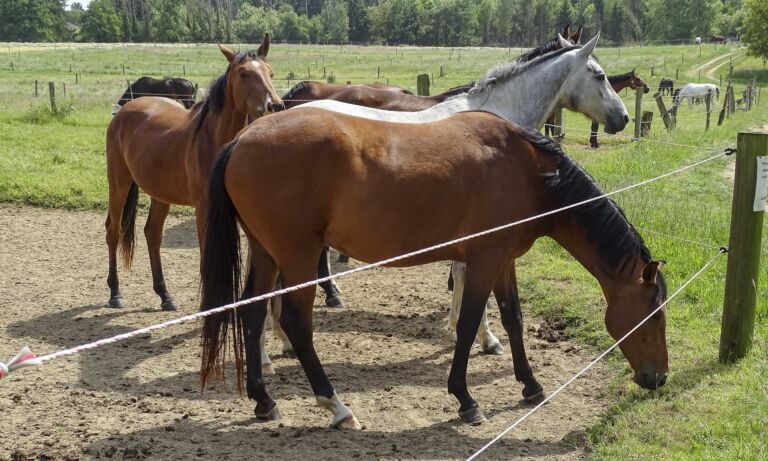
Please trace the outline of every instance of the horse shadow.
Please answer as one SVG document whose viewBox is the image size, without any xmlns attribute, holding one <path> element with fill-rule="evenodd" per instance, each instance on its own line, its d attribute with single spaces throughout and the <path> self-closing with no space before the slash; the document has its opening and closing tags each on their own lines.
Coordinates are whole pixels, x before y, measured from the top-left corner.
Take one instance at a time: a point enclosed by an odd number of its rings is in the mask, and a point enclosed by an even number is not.
<svg viewBox="0 0 768 461">
<path fill-rule="evenodd" d="M 234 396 L 229 386 L 214 386 L 201 395 L 197 368 L 200 352 L 198 345 L 199 332 L 197 327 L 185 332 L 176 333 L 160 339 L 147 335 L 135 337 L 116 344 L 81 353 L 79 357 L 79 386 L 90 390 L 122 393 L 135 396 L 168 395 L 185 399 L 230 399 Z M 424 337 L 421 328 L 436 328 L 436 321 L 425 322 L 426 327 L 401 328 L 409 322 L 392 316 L 359 312 L 351 316 L 352 322 L 343 321 L 341 312 L 322 311 L 319 318 L 334 318 L 333 322 L 319 321 L 318 332 L 346 331 L 351 332 L 370 332 L 369 323 L 376 322 L 375 333 L 391 336 L 394 331 L 407 339 L 411 348 L 416 343 L 425 350 L 418 356 L 397 361 L 381 362 L 374 358 L 368 363 L 355 363 L 348 360 L 326 360 L 323 365 L 328 375 L 334 379 L 340 389 L 367 391 L 386 388 L 392 385 L 444 388 L 453 348 L 452 342 L 443 332 Z M 57 310 L 32 319 L 11 323 L 5 329 L 11 337 L 36 339 L 68 348 L 99 339 L 129 332 L 136 328 L 116 324 L 120 318 L 146 312 L 159 312 L 153 309 L 110 309 L 101 304 L 91 304 L 67 309 Z M 274 356 L 278 375 L 267 377 L 267 382 L 277 397 L 309 392 L 305 375 L 297 360 L 293 358 Z M 188 370 L 154 377 L 137 368 L 146 362 L 169 359 L 162 357 L 180 349 L 191 350 L 190 361 L 179 360 L 176 355 L 172 360 L 179 366 Z M 479 373 L 470 373 L 468 379 L 473 386 L 487 384 L 503 378 L 513 382 L 511 363 L 503 357 L 486 357 L 482 360 L 504 360 L 504 366 L 496 366 L 493 370 Z M 320 354 L 331 347 L 348 348 L 342 341 L 330 341 L 323 345 Z M 279 346 L 276 340 L 267 346 L 270 353 Z M 392 341 L 392 347 L 402 347 L 396 341 Z M 442 341 L 431 341 L 442 336 Z M 356 353 L 350 348 L 350 356 Z M 148 366 L 149 373 L 155 368 Z"/>
<path fill-rule="evenodd" d="M 191 218 L 169 227 L 165 229 L 163 241 L 163 248 L 172 249 L 193 249 L 198 247 L 197 225 L 195 218 Z"/>
<path fill-rule="evenodd" d="M 83 452 L 95 458 L 115 457 L 120 458 L 136 457 L 184 459 L 218 457 L 233 459 L 258 458 L 333 460 L 344 458 L 375 459 L 417 459 L 428 460 L 463 459 L 490 441 L 490 437 L 478 434 L 479 431 L 453 420 L 434 423 L 423 427 L 394 431 L 367 429 L 357 432 L 341 431 L 317 427 L 298 427 L 288 424 L 262 423 L 253 418 L 236 420 L 226 419 L 210 422 L 196 421 L 194 417 L 182 417 L 169 424 L 108 437 L 84 445 Z M 509 436 L 492 445 L 483 455 L 484 459 L 511 459 L 520 457 L 558 459 L 574 453 L 580 444 L 574 442 L 582 431 L 573 431 L 558 441 L 544 440 L 533 438 L 519 439 Z M 505 409 L 487 412 L 491 416 Z"/>
</svg>

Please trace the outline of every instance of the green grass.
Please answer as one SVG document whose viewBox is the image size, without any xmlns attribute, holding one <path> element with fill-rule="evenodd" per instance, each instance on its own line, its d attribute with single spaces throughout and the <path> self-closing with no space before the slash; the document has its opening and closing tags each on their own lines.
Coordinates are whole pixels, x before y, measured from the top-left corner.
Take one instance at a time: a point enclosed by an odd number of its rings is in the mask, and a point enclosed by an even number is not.
<svg viewBox="0 0 768 461">
<path fill-rule="evenodd" d="M 104 209 L 107 198 L 104 159 L 104 136 L 112 105 L 125 88 L 125 79 L 144 75 L 182 74 L 185 65 L 188 78 L 204 87 L 224 69 L 224 60 L 213 45 L 169 46 L 17 45 L 0 46 L 0 202 L 69 208 Z M 768 238 L 763 241 L 755 348 L 748 358 L 733 366 L 721 366 L 717 360 L 726 260 L 724 256 L 670 304 L 668 328 L 671 373 L 668 385 L 656 392 L 645 392 L 630 382 L 630 370 L 618 352 L 607 358 L 614 376 L 607 393 L 613 404 L 591 431 L 590 448 L 593 459 L 765 459 L 768 451 L 768 357 L 768 288 Z M 639 227 L 655 257 L 669 261 L 665 273 L 672 292 L 715 254 L 716 249 L 687 243 L 654 232 L 680 237 L 717 247 L 728 244 L 733 158 L 725 157 L 679 175 L 615 196 L 635 225 Z M 382 81 L 414 89 L 418 72 L 434 74 L 433 93 L 477 79 L 486 69 L 519 53 L 519 49 L 462 49 L 272 45 L 270 57 L 277 78 L 283 79 L 292 71 L 298 79 L 321 77 L 323 67 L 340 82 L 375 82 L 379 65 Z M 596 281 L 554 242 L 544 239 L 520 261 L 520 291 L 525 309 L 545 317 L 566 319 L 570 332 L 596 353 L 612 343 L 602 323 L 605 303 Z M 637 144 L 623 137 L 603 139 L 600 151 L 587 148 L 589 123 L 583 116 L 565 114 L 566 150 L 592 174 L 605 190 L 614 190 L 711 156 L 712 152 L 650 142 Z M 608 73 L 621 73 L 635 67 L 655 90 L 661 77 L 674 77 L 677 69 L 681 81 L 697 81 L 701 64 L 731 52 L 738 95 L 747 79 L 755 78 L 765 87 L 768 77 L 761 61 L 745 57 L 742 50 L 732 47 L 660 46 L 598 49 L 599 60 Z M 768 123 L 768 103 L 748 113 L 739 112 L 718 127 L 713 113 L 711 131 L 705 133 L 703 107 L 680 108 L 677 130 L 667 135 L 649 93 L 642 106 L 657 113 L 650 140 L 713 148 L 735 145 L 737 131 Z M 55 81 L 60 92 L 65 81 L 73 112 L 61 119 L 47 114 L 47 81 Z M 728 58 L 725 65 L 711 75 L 716 82 L 728 68 Z M 35 79 L 41 82 L 39 99 L 33 96 Z M 275 84 L 283 91 L 290 86 L 284 79 Z M 625 100 L 632 114 L 633 95 L 627 95 Z M 709 68 L 703 67 L 701 80 L 706 82 Z M 80 84 L 74 85 L 74 72 L 81 73 Z M 441 65 L 446 76 L 439 77 Z"/>
</svg>

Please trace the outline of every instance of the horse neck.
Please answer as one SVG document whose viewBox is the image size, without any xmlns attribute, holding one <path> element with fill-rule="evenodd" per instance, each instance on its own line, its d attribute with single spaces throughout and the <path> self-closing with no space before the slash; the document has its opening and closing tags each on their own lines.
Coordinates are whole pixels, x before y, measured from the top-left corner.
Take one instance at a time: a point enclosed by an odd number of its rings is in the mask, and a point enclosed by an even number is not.
<svg viewBox="0 0 768 461">
<path fill-rule="evenodd" d="M 610 76 L 608 77 L 610 85 L 611 85 L 615 92 L 619 93 L 618 92 L 626 88 L 632 88 L 632 78 L 628 75 L 621 75 L 617 76 Z"/>
<path fill-rule="evenodd" d="M 519 74 L 482 92 L 467 94 L 469 110 L 481 110 L 493 113 L 507 120 L 530 129 L 541 130 L 548 118 L 560 104 L 564 91 L 565 85 L 572 72 L 572 67 L 566 59 L 559 58 L 550 62 L 541 64 Z"/>
<path fill-rule="evenodd" d="M 568 210 L 554 215 L 552 230 L 548 235 L 556 241 L 578 261 L 588 271 L 594 276 L 600 285 L 606 299 L 610 304 L 612 293 L 617 292 L 617 287 L 631 283 L 637 278 L 646 262 L 639 254 L 630 256 L 621 270 L 612 269 L 605 263 L 605 259 L 600 253 L 596 244 L 588 239 L 585 231 L 580 223 L 576 221 L 574 214 Z"/>
<path fill-rule="evenodd" d="M 225 97 L 225 101 L 221 110 L 215 112 L 211 111 L 208 113 L 201 129 L 207 131 L 212 137 L 212 144 L 216 150 L 233 139 L 242 128 L 246 125 L 247 115 L 237 110 L 232 101 L 231 92 Z"/>
</svg>

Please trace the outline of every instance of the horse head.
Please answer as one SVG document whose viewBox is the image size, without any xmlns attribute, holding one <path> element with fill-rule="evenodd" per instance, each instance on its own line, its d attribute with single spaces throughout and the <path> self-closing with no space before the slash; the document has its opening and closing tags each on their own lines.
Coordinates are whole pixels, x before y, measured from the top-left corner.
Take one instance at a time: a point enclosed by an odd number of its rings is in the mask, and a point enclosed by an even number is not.
<svg viewBox="0 0 768 461">
<path fill-rule="evenodd" d="M 664 385 L 668 374 L 668 355 L 666 343 L 666 313 L 663 308 L 656 311 L 666 300 L 666 284 L 661 271 L 664 261 L 650 261 L 640 268 L 638 276 L 614 287 L 606 296 L 608 306 L 605 316 L 605 325 L 610 335 L 616 340 L 629 333 L 632 328 L 655 311 L 653 315 L 622 342 L 619 347 L 634 371 L 634 381 L 643 388 L 655 389 Z"/>
<path fill-rule="evenodd" d="M 272 69 L 266 59 L 269 51 L 270 41 L 268 32 L 264 38 L 263 42 L 256 51 L 249 51 L 237 53 L 219 43 L 219 48 L 230 63 L 227 77 L 229 89 L 233 97 L 234 104 L 238 111 L 245 113 L 252 119 L 260 117 L 274 106 L 283 106 L 282 100 L 275 90 L 272 81 L 273 74 Z"/>
<path fill-rule="evenodd" d="M 603 69 L 592 54 L 596 47 L 600 34 L 600 32 L 582 47 L 575 47 L 567 53 L 574 61 L 571 73 L 563 85 L 560 104 L 568 109 L 585 114 L 590 118 L 604 125 L 606 132 L 612 134 L 623 130 L 629 121 L 629 117 L 624 103 L 612 88 Z M 568 42 L 562 37 L 558 36 L 562 43 Z"/>
<path fill-rule="evenodd" d="M 643 93 L 645 94 L 649 93 L 649 88 L 646 82 L 636 74 L 634 67 L 629 73 L 630 79 L 630 88 L 634 90 L 641 88 L 643 89 Z"/>
</svg>

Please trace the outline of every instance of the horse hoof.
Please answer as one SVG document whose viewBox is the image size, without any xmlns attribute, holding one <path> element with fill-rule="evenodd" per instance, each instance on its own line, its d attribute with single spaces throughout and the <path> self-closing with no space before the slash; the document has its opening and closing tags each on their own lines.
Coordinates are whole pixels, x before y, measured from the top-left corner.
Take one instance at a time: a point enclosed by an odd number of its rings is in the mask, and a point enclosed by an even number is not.
<svg viewBox="0 0 768 461">
<path fill-rule="evenodd" d="M 504 349 L 500 343 L 496 342 L 489 344 L 484 344 L 482 347 L 482 352 L 489 355 L 504 355 Z"/>
<path fill-rule="evenodd" d="M 272 363 L 261 364 L 262 374 L 263 375 L 274 375 L 276 374 L 275 369 Z"/>
<path fill-rule="evenodd" d="M 476 406 L 464 411 L 459 411 L 459 415 L 462 421 L 466 423 L 474 426 L 479 425 L 486 421 L 487 421 L 483 413 L 478 406 Z"/>
<path fill-rule="evenodd" d="M 530 389 L 527 385 L 523 390 L 523 397 L 526 402 L 536 404 L 540 402 L 545 398 L 545 394 L 542 387 L 537 384 L 535 386 L 531 386 Z"/>
<path fill-rule="evenodd" d="M 255 415 L 257 419 L 267 421 L 275 421 L 280 419 L 281 415 L 277 405 L 273 404 L 272 408 L 266 411 L 260 408 L 260 404 L 257 404 L 254 410 Z"/>
<path fill-rule="evenodd" d="M 334 308 L 343 308 L 346 306 L 345 305 L 342 299 L 338 296 L 331 296 L 326 298 L 325 303 L 327 307 Z"/>
<path fill-rule="evenodd" d="M 336 429 L 345 430 L 351 430 L 360 431 L 362 428 L 362 426 L 354 415 L 350 415 L 334 424 L 332 424 L 332 428 Z"/>
<path fill-rule="evenodd" d="M 178 306 L 174 300 L 173 299 L 169 299 L 164 301 L 161 303 L 161 309 L 164 311 L 174 311 L 178 310 Z"/>
<path fill-rule="evenodd" d="M 110 308 L 124 308 L 125 306 L 125 302 L 122 296 L 116 296 L 109 299 L 108 306 Z"/>
</svg>

